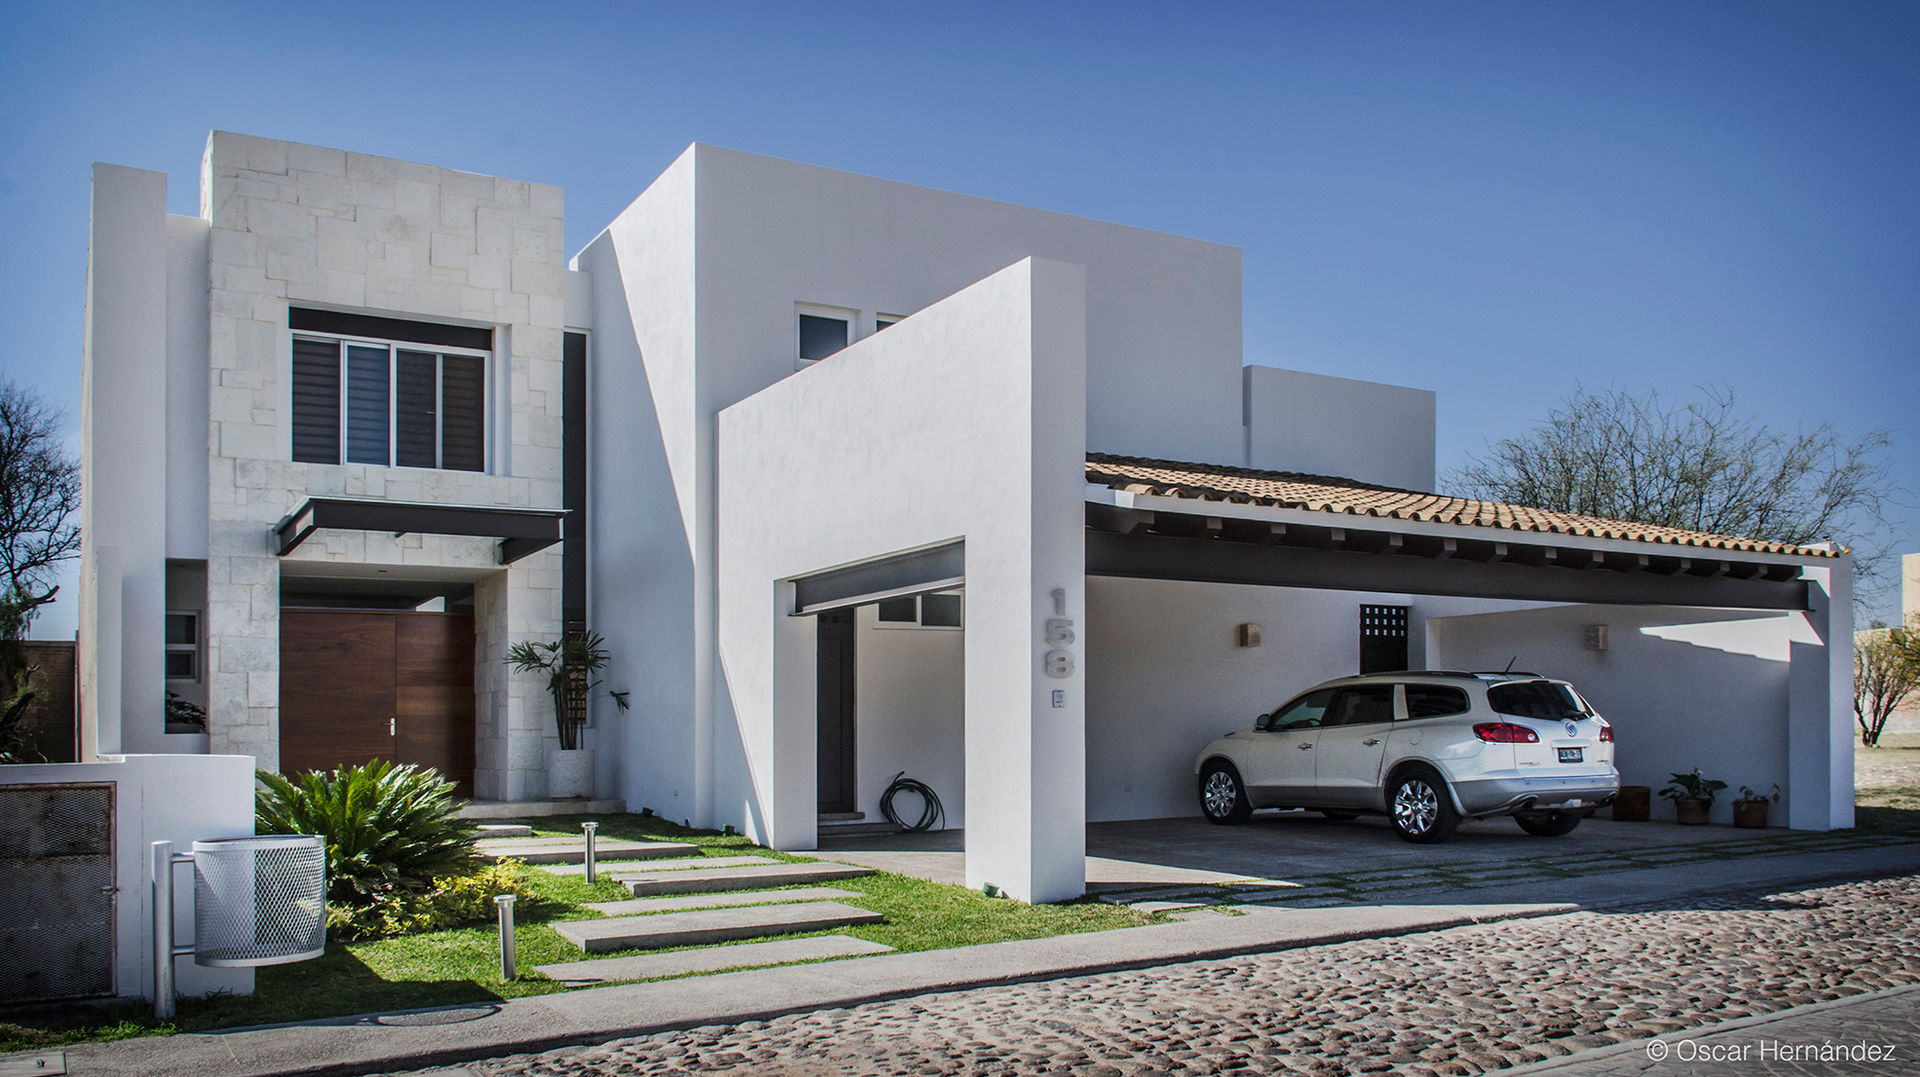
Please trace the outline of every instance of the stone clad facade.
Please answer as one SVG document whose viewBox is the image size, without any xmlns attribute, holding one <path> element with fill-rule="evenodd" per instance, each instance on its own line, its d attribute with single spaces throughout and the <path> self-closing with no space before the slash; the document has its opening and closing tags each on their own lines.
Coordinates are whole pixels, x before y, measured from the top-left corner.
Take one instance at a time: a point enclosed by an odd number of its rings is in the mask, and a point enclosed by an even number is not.
<svg viewBox="0 0 1920 1077">
<path fill-rule="evenodd" d="M 269 529 L 308 497 L 332 495 L 457 505 L 559 508 L 562 502 L 562 347 L 564 312 L 561 191 L 554 187 L 219 131 L 209 139 L 202 175 L 202 215 L 209 223 L 209 355 L 207 673 L 212 751 L 254 755 L 262 768 L 277 767 L 281 558 L 276 558 Z M 488 468 L 484 473 L 292 462 L 287 409 L 291 305 L 435 322 L 495 327 L 489 403 Z M 501 569 L 489 538 L 356 532 L 322 532 L 283 559 L 291 573 L 317 562 L 470 571 L 476 576 L 478 741 L 477 795 L 497 800 L 544 795 L 545 753 L 554 735 L 539 679 L 509 676 L 498 656 L 519 639 L 554 639 L 561 633 L 561 553 L 556 546 Z"/>
</svg>

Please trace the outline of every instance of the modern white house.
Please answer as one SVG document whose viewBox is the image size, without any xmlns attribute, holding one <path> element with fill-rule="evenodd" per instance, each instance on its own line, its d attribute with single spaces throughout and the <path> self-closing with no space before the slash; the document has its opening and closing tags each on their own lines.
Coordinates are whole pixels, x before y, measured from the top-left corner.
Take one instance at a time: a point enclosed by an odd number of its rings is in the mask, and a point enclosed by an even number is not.
<svg viewBox="0 0 1920 1077">
<path fill-rule="evenodd" d="M 700 145 L 692 146 L 579 252 L 565 256 L 559 188 L 219 131 L 207 141 L 197 217 L 168 215 L 165 174 L 96 165 L 87 301 L 81 706 L 86 757 L 153 752 L 240 754 L 285 772 L 381 757 L 436 765 L 480 800 L 518 802 L 583 791 L 796 851 L 815 847 L 822 822 L 868 814 L 899 771 L 930 784 L 965 837 L 968 879 L 1035 902 L 1081 895 L 1087 822 L 1196 815 L 1193 752 L 1317 681 L 1369 668 L 1530 668 L 1572 680 L 1616 726 L 1624 781 L 1657 786 L 1695 765 L 1733 784 L 1780 785 L 1793 828 L 1840 828 L 1852 822 L 1851 567 L 1846 554 L 1446 498 L 1435 487 L 1434 392 L 1246 364 L 1237 248 Z M 602 694 L 592 704 L 590 789 L 569 784 L 544 683 L 504 664 L 507 647 L 586 628 L 607 638 L 606 687 L 630 692 L 630 713 Z M 166 724 L 167 692 L 205 707 L 206 730 Z"/>
</svg>

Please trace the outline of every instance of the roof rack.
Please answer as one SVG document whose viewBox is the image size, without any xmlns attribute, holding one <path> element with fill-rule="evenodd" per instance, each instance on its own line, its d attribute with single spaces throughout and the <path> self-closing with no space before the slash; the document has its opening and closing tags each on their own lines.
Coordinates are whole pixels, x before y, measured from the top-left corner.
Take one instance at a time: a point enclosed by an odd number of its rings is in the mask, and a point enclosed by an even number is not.
<svg viewBox="0 0 1920 1077">
<path fill-rule="evenodd" d="M 1468 675 L 1480 678 L 1532 679 L 1545 679 L 1541 673 L 1519 670 L 1502 670 L 1500 671 L 1477 671 Z"/>
</svg>

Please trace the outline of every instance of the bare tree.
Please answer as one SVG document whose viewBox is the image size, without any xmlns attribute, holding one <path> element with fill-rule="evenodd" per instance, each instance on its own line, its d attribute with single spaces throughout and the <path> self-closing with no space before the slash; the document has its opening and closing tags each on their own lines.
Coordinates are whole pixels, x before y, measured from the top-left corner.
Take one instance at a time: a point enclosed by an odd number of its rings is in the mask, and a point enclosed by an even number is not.
<svg viewBox="0 0 1920 1077">
<path fill-rule="evenodd" d="M 1876 746 L 1892 713 L 1920 695 L 1920 624 L 1901 628 L 1869 630 L 1857 636 L 1854 651 L 1854 709 L 1864 747 Z"/>
<path fill-rule="evenodd" d="M 54 600 L 60 587 L 52 580 L 59 565 L 78 554 L 80 535 L 73 517 L 80 500 L 79 468 L 60 446 L 61 414 L 28 389 L 8 379 L 0 379 L 0 763 L 24 761 L 33 725 L 31 707 L 37 696 L 38 668 L 27 660 L 21 641 L 36 610 Z"/>
<path fill-rule="evenodd" d="M 1853 441 L 1842 441 L 1831 423 L 1793 434 L 1778 432 L 1737 410 L 1732 392 L 1708 388 L 1699 401 L 1673 406 L 1651 390 L 1641 397 L 1612 388 L 1594 392 L 1578 389 L 1528 434 L 1499 440 L 1446 478 L 1463 495 L 1587 515 L 1794 544 L 1835 541 L 1854 550 L 1859 576 L 1882 577 L 1887 546 L 1875 543 L 1886 527 L 1881 505 L 1894 491 L 1886 455 L 1891 440 L 1885 431 L 1872 431 Z"/>
<path fill-rule="evenodd" d="M 59 587 L 51 581 L 58 566 L 78 554 L 81 539 L 73 514 L 80 504 L 80 467 L 65 453 L 61 444 L 62 415 L 27 388 L 8 379 L 0 380 L 0 597 L 19 618 L 17 629 L 23 631 L 37 609 L 53 600 Z"/>
</svg>

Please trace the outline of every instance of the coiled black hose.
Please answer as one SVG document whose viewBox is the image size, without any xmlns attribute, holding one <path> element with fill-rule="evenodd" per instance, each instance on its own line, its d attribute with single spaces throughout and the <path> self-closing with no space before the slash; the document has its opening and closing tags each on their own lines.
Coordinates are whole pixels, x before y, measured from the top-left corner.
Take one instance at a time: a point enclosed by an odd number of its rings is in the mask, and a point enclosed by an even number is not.
<svg viewBox="0 0 1920 1077">
<path fill-rule="evenodd" d="M 905 777 L 903 771 L 898 773 L 881 798 L 880 809 L 883 816 L 891 823 L 907 831 L 922 831 L 944 827 L 944 809 L 937 795 L 929 786 L 919 780 Z M 903 821 L 895 811 L 893 804 L 895 796 L 903 792 L 915 794 L 922 799 L 922 810 L 918 819 L 910 824 Z"/>
</svg>

